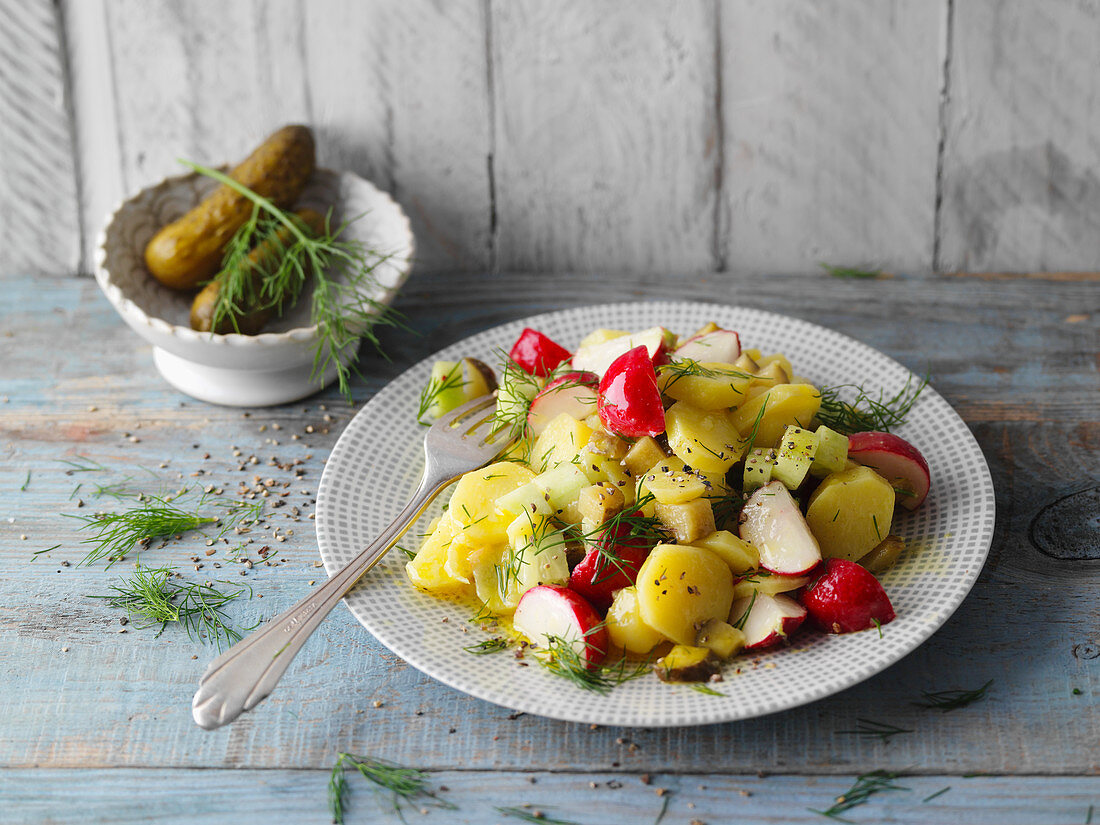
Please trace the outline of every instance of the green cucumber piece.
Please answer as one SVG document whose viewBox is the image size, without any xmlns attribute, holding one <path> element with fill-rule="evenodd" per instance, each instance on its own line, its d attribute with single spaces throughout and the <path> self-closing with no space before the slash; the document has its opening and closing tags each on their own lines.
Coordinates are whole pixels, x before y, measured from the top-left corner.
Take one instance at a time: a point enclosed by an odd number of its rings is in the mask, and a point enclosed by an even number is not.
<svg viewBox="0 0 1100 825">
<path fill-rule="evenodd" d="M 790 490 L 797 489 L 808 474 L 819 446 L 819 439 L 816 434 L 790 424 L 785 430 L 776 449 L 776 463 L 772 469 L 771 478 L 779 481 Z"/>
<path fill-rule="evenodd" d="M 832 473 L 844 470 L 847 460 L 849 442 L 847 436 L 836 432 L 822 424 L 816 431 L 819 443 L 810 471 L 815 477 L 824 477 Z"/>
<path fill-rule="evenodd" d="M 756 448 L 746 457 L 742 489 L 746 494 L 768 483 L 771 479 L 776 460 L 776 453 L 774 449 L 768 448 Z"/>
</svg>

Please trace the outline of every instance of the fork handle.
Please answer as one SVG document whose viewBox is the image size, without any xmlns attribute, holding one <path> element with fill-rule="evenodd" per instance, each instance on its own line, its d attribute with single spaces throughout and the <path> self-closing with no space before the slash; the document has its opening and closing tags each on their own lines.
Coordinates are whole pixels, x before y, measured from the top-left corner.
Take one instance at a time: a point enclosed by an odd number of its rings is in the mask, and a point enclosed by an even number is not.
<svg viewBox="0 0 1100 825">
<path fill-rule="evenodd" d="M 271 692 L 306 641 L 351 587 L 385 555 L 439 491 L 453 481 L 452 477 L 423 478 L 411 500 L 394 520 L 378 537 L 324 584 L 292 607 L 249 635 L 212 661 L 203 676 L 192 703 L 192 714 L 195 722 L 204 729 L 211 730 L 231 722 L 244 712 L 253 708 Z"/>
</svg>

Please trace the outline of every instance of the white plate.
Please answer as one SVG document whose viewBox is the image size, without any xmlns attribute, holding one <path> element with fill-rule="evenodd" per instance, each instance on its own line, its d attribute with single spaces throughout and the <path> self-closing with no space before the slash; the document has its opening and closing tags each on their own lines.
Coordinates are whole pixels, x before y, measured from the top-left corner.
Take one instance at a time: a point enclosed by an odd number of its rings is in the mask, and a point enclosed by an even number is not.
<svg viewBox="0 0 1100 825">
<path fill-rule="evenodd" d="M 967 426 L 938 394 L 926 387 L 899 433 L 920 448 L 932 470 L 932 491 L 918 512 L 898 514 L 893 531 L 908 540 L 901 561 L 881 577 L 898 617 L 884 629 L 834 637 L 804 629 L 789 648 L 738 658 L 725 666 L 725 682 L 715 685 L 725 696 L 706 695 L 684 686 L 663 684 L 652 674 L 618 686 L 607 696 L 585 691 L 535 665 L 521 667 L 509 652 L 475 656 L 461 649 L 489 637 L 469 622 L 472 611 L 416 590 L 404 577 L 405 555 L 394 550 L 369 573 L 345 600 L 356 617 L 390 650 L 423 672 L 468 694 L 520 711 L 564 720 L 611 725 L 659 727 L 713 723 L 754 717 L 802 705 L 855 685 L 901 659 L 934 633 L 960 605 L 979 575 L 993 537 L 995 502 L 988 465 Z M 594 306 L 547 314 L 497 327 L 453 345 L 409 369 L 375 396 L 347 426 L 327 463 L 318 494 L 316 529 L 321 556 L 330 576 L 379 533 L 407 501 L 421 473 L 423 430 L 415 421 L 418 399 L 434 360 L 476 356 L 494 367 L 525 325 L 536 328 L 567 347 L 575 347 L 583 335 L 598 327 L 638 330 L 659 324 L 684 335 L 711 321 L 740 332 L 744 346 L 788 355 L 796 371 L 820 385 L 858 383 L 893 394 L 911 377 L 907 369 L 886 356 L 850 338 L 806 322 L 757 310 L 708 304 L 660 302 Z M 399 544 L 416 550 L 428 520 L 438 513 L 447 491 Z"/>
</svg>

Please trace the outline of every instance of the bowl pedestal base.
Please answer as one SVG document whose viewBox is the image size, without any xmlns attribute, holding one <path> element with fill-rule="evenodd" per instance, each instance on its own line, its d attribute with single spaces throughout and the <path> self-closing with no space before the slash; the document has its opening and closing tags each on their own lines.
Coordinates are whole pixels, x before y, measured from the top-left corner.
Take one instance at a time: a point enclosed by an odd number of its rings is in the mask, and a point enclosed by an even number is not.
<svg viewBox="0 0 1100 825">
<path fill-rule="evenodd" d="M 314 375 L 311 362 L 277 370 L 231 369 L 208 366 L 184 359 L 159 347 L 153 347 L 153 360 L 158 370 L 168 383 L 185 394 L 202 401 L 220 405 L 245 407 L 278 405 L 299 400 L 319 391 L 334 381 L 337 374 L 336 364 L 332 363 L 319 375 Z M 356 349 L 349 346 L 341 355 L 341 361 L 346 363 L 355 355 Z"/>
</svg>

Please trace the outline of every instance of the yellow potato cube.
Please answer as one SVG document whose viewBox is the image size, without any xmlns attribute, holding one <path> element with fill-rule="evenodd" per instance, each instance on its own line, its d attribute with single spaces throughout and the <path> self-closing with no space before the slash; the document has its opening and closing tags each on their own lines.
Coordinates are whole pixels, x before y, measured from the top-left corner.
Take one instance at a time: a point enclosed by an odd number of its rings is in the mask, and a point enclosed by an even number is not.
<svg viewBox="0 0 1100 825">
<path fill-rule="evenodd" d="M 715 656 L 721 660 L 729 659 L 741 650 L 745 646 L 746 638 L 742 630 L 738 629 L 719 619 L 713 619 L 704 624 L 698 633 L 696 639 L 696 645 L 706 648 Z"/>
<path fill-rule="evenodd" d="M 536 440 L 530 458 L 530 464 L 540 472 L 562 463 L 575 462 L 583 447 L 587 444 L 593 433 L 592 427 L 566 413 L 561 413 L 550 422 Z"/>
<path fill-rule="evenodd" d="M 826 477 L 810 497 L 806 514 L 807 524 L 819 543 L 823 558 L 838 557 L 856 561 L 871 551 L 890 534 L 895 501 L 895 493 L 891 484 L 869 467 L 858 466 Z"/>
<path fill-rule="evenodd" d="M 808 426 L 820 407 L 820 392 L 810 384 L 779 384 L 748 400 L 733 412 L 731 418 L 733 426 L 739 431 L 748 435 L 752 432 L 755 421 L 759 418 L 754 446 L 774 446 L 787 426 L 794 425 L 804 428 Z"/>
<path fill-rule="evenodd" d="M 727 530 L 719 530 L 711 533 L 693 542 L 695 546 L 702 547 L 713 552 L 725 561 L 734 575 L 740 576 L 757 569 L 759 565 L 759 553 L 756 547 Z"/>
<path fill-rule="evenodd" d="M 723 412 L 705 411 L 679 401 L 666 411 L 666 437 L 673 452 L 689 466 L 710 472 L 726 472 L 741 456 L 746 445 L 730 416 Z"/>
<path fill-rule="evenodd" d="M 633 475 L 640 476 L 662 459 L 667 457 L 665 452 L 654 438 L 646 436 L 637 441 L 628 451 L 623 462 Z"/>
<path fill-rule="evenodd" d="M 655 515 L 672 533 L 678 543 L 689 544 L 715 531 L 715 523 L 713 510 L 710 501 L 704 498 L 698 498 L 682 504 L 669 504 L 655 503 Z"/>
<path fill-rule="evenodd" d="M 726 619 L 733 601 L 733 578 L 727 563 L 708 550 L 688 545 L 657 545 L 639 570 L 636 585 L 640 615 L 644 623 L 678 644 L 693 645 L 699 628 L 712 619 Z"/>
<path fill-rule="evenodd" d="M 662 393 L 678 401 L 682 401 L 700 409 L 710 411 L 734 407 L 742 401 L 746 389 L 754 379 L 752 375 L 742 371 L 727 363 L 699 363 L 687 361 L 675 363 L 662 368 L 660 375 Z"/>
<path fill-rule="evenodd" d="M 707 484 L 689 469 L 680 458 L 663 458 L 648 470 L 641 482 L 660 504 L 682 504 L 704 495 L 707 491 Z"/>
<path fill-rule="evenodd" d="M 639 612 L 636 588 L 632 586 L 619 590 L 615 595 L 606 617 L 606 624 L 612 643 L 631 653 L 643 655 L 665 640 L 664 636 L 644 623 Z"/>
</svg>

